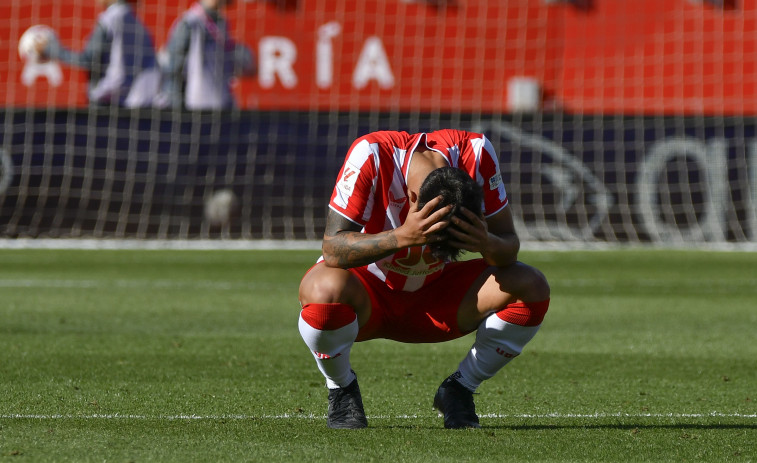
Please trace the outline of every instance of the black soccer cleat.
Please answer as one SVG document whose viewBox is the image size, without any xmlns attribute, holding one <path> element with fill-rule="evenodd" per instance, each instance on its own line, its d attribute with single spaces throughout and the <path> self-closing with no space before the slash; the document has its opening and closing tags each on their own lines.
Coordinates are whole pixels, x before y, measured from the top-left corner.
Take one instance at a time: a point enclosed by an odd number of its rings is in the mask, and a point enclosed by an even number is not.
<svg viewBox="0 0 757 463">
<path fill-rule="evenodd" d="M 434 408 L 438 410 L 444 417 L 444 427 L 448 429 L 480 428 L 479 419 L 475 411 L 475 405 L 473 399 L 473 393 L 461 384 L 455 378 L 455 373 L 443 381 L 438 390 L 434 398 Z"/>
<path fill-rule="evenodd" d="M 367 427 L 367 420 L 364 410 L 360 391 L 356 377 L 354 381 L 344 388 L 330 389 L 328 395 L 328 415 L 327 424 L 329 428 L 338 429 L 359 429 Z"/>
</svg>

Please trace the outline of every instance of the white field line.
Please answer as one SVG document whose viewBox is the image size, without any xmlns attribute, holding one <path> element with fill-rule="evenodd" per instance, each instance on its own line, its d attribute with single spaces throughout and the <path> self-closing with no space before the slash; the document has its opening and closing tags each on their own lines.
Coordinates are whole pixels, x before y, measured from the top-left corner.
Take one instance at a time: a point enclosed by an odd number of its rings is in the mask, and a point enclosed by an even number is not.
<svg viewBox="0 0 757 463">
<path fill-rule="evenodd" d="M 91 414 L 87 415 L 67 414 L 0 414 L 0 419 L 6 419 L 67 420 L 71 419 L 96 420 L 139 420 L 180 421 L 207 420 L 211 421 L 234 420 L 257 420 L 302 419 L 325 419 L 327 415 L 303 414 L 257 415 L 234 414 L 224 415 L 198 415 L 192 414 L 160 415 L 119 414 Z M 641 413 L 637 414 L 627 413 L 590 413 L 586 414 L 576 413 L 517 414 L 481 414 L 479 418 L 516 419 L 584 419 L 626 418 L 660 418 L 683 419 L 722 418 L 757 419 L 757 414 L 709 412 L 711 413 Z M 405 419 L 409 420 L 429 418 L 433 415 L 398 415 L 394 416 L 382 415 L 367 416 L 371 419 Z"/>
<path fill-rule="evenodd" d="M 0 279 L 0 288 L 44 288 L 69 289 L 127 288 L 195 288 L 219 290 L 250 289 L 267 288 L 270 286 L 251 282 L 206 281 L 156 280 L 127 280 L 123 279 L 109 280 L 82 280 L 48 279 Z"/>
</svg>

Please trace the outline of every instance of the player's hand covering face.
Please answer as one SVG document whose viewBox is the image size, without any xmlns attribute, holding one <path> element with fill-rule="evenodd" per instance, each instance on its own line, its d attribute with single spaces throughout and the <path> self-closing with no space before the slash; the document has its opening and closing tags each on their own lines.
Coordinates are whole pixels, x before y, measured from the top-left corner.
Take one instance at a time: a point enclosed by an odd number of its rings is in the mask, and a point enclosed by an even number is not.
<svg viewBox="0 0 757 463">
<path fill-rule="evenodd" d="M 458 215 L 451 218 L 451 226 L 445 230 L 448 236 L 447 243 L 451 246 L 473 252 L 482 252 L 487 249 L 489 233 L 487 224 L 482 215 L 477 215 L 465 208 L 461 208 Z"/>
<path fill-rule="evenodd" d="M 444 167 L 432 171 L 425 180 L 420 189 L 417 207 L 422 208 L 431 204 L 431 199 L 439 196 L 442 198 L 434 209 L 451 206 L 448 215 L 451 225 L 437 232 L 436 241 L 432 240 L 430 247 L 433 255 L 439 259 L 448 260 L 456 260 L 464 250 L 477 251 L 484 249 L 488 238 L 488 230 L 481 214 L 481 208 L 483 193 L 480 186 L 463 171 L 452 167 Z"/>
<path fill-rule="evenodd" d="M 440 241 L 442 232 L 449 224 L 448 218 L 452 209 L 451 205 L 442 205 L 442 196 L 433 198 L 422 206 L 416 201 L 411 201 L 410 209 L 403 225 L 397 230 L 401 232 L 406 243 L 410 246 L 416 246 Z"/>
</svg>

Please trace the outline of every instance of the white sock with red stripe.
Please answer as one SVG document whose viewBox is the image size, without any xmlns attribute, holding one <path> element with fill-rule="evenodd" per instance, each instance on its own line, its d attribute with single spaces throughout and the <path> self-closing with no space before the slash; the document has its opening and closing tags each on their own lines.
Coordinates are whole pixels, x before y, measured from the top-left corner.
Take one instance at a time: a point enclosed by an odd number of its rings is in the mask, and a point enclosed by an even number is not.
<svg viewBox="0 0 757 463">
<path fill-rule="evenodd" d="M 477 329 L 475 341 L 469 352 L 459 365 L 457 381 L 474 393 L 483 381 L 492 377 L 502 368 L 521 353 L 524 347 L 535 335 L 539 329 L 548 306 L 549 300 L 536 303 L 521 303 L 511 304 L 505 309 L 486 318 Z"/>
<path fill-rule="evenodd" d="M 319 369 L 326 379 L 326 384 L 329 389 L 334 389 L 348 386 L 356 377 L 350 366 L 349 354 L 359 330 L 356 314 L 349 305 L 335 303 L 333 304 L 308 304 L 304 306 L 300 314 L 298 326 L 301 335 L 314 357 Z"/>
</svg>

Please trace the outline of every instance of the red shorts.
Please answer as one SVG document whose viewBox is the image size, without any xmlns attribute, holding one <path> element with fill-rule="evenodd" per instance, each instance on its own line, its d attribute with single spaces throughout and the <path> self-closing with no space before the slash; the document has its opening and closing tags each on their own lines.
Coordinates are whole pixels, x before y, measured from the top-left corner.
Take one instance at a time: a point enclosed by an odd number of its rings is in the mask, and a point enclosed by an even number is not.
<svg viewBox="0 0 757 463">
<path fill-rule="evenodd" d="M 467 334 L 460 331 L 457 322 L 457 314 L 460 303 L 471 286 L 488 266 L 482 258 L 466 261 L 446 264 L 440 277 L 415 292 L 407 292 L 388 288 L 385 283 L 362 267 L 349 269 L 362 283 L 369 295 L 372 303 L 371 315 L 367 323 L 360 328 L 356 341 L 363 341 L 378 338 L 384 338 L 409 343 L 428 343 L 452 340 Z"/>
</svg>

